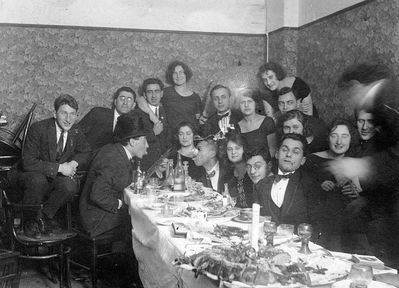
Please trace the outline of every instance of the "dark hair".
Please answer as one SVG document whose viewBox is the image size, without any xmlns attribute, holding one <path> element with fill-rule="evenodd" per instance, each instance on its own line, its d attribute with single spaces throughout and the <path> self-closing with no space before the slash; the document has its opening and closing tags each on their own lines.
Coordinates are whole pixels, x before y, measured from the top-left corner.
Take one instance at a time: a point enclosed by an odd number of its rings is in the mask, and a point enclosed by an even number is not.
<svg viewBox="0 0 399 288">
<path fill-rule="evenodd" d="M 258 114 L 262 114 L 263 103 L 262 100 L 259 90 L 251 89 L 247 88 L 242 92 L 241 96 L 248 97 L 254 100 L 255 104 L 255 112 Z"/>
<path fill-rule="evenodd" d="M 193 136 L 196 135 L 196 130 L 194 126 L 190 123 L 185 121 L 181 121 L 176 127 L 174 132 L 174 136 L 175 146 L 180 148 L 181 146 L 180 142 L 179 141 L 179 130 L 183 127 L 187 126 L 188 127 L 192 130 L 193 134 Z"/>
<path fill-rule="evenodd" d="M 335 130 L 339 125 L 343 125 L 347 127 L 349 131 L 351 138 L 351 144 L 355 142 L 354 141 L 356 138 L 357 132 L 353 125 L 348 121 L 345 119 L 339 118 L 334 120 L 329 124 L 327 136 L 329 141 L 329 136 L 331 132 Z"/>
<path fill-rule="evenodd" d="M 245 162 L 246 162 L 253 157 L 257 156 L 261 156 L 267 164 L 268 163 L 269 163 L 271 159 L 269 156 L 270 155 L 263 150 L 265 149 L 252 149 L 254 150 L 249 150 L 244 153 L 243 158 Z"/>
<path fill-rule="evenodd" d="M 284 95 L 290 93 L 292 93 L 297 100 L 298 98 L 298 92 L 297 90 L 292 88 L 293 87 L 284 87 L 280 89 L 277 94 L 278 94 L 278 96 Z"/>
<path fill-rule="evenodd" d="M 218 84 L 214 86 L 211 90 L 209 94 L 212 98 L 213 96 L 213 92 L 220 89 L 226 89 L 230 97 L 231 95 L 231 90 L 227 87 L 221 84 Z"/>
<path fill-rule="evenodd" d="M 267 62 L 259 67 L 258 74 L 256 75 L 260 78 L 262 78 L 262 74 L 263 74 L 267 71 L 271 71 L 275 73 L 276 75 L 277 80 L 281 81 L 282 80 L 287 76 L 287 74 L 282 66 L 274 62 Z"/>
<path fill-rule="evenodd" d="M 118 88 L 114 94 L 113 95 L 113 100 L 117 99 L 119 97 L 120 93 L 124 91 L 125 92 L 131 93 L 133 96 L 135 102 L 136 100 L 136 94 L 132 88 L 125 86 Z"/>
<path fill-rule="evenodd" d="M 187 82 L 191 79 L 192 75 L 193 75 L 191 70 L 188 66 L 188 65 L 183 62 L 177 60 L 170 63 L 167 68 L 165 78 L 167 83 L 171 85 L 175 85 L 174 81 L 173 80 L 173 75 L 174 71 L 177 66 L 181 66 L 183 69 L 186 76 L 186 82 Z"/>
<path fill-rule="evenodd" d="M 244 151 L 247 147 L 247 142 L 246 138 L 243 137 L 242 134 L 239 133 L 234 130 L 232 130 L 225 135 L 226 139 L 226 144 L 230 141 L 235 143 L 244 148 Z"/>
<path fill-rule="evenodd" d="M 145 91 L 146 93 L 147 86 L 152 85 L 150 84 L 155 84 L 159 85 L 161 91 L 162 89 L 163 91 L 164 86 L 163 82 L 160 79 L 156 78 L 149 78 L 144 80 L 140 88 L 141 89 L 141 93 L 140 94 L 144 95 Z"/>
<path fill-rule="evenodd" d="M 58 111 L 59 107 L 66 104 L 66 105 L 70 105 L 69 106 L 77 111 L 78 111 L 78 104 L 75 98 L 68 94 L 61 94 L 60 96 L 55 99 L 54 104 L 55 111 Z"/>
<path fill-rule="evenodd" d="M 353 79 L 363 84 L 369 84 L 378 80 L 385 79 L 392 79 L 393 73 L 390 68 L 386 65 L 377 63 L 373 63 L 363 62 L 363 63 L 351 65 L 345 70 L 341 76 L 338 81 L 338 86 L 343 87 L 347 86 Z"/>
<path fill-rule="evenodd" d="M 286 113 L 281 115 L 278 121 L 277 125 L 278 129 L 281 129 L 281 134 L 283 134 L 284 122 L 294 119 L 296 119 L 302 124 L 303 128 L 303 135 L 304 137 L 308 137 L 313 135 L 313 132 L 309 124 L 308 119 L 301 111 L 295 109 L 287 112 Z"/>
<path fill-rule="evenodd" d="M 278 148 L 279 150 L 282 145 L 282 144 L 286 139 L 290 139 L 301 142 L 303 146 L 303 154 L 305 157 L 308 153 L 308 146 L 306 138 L 303 135 L 291 133 L 283 134 L 278 144 Z"/>
</svg>

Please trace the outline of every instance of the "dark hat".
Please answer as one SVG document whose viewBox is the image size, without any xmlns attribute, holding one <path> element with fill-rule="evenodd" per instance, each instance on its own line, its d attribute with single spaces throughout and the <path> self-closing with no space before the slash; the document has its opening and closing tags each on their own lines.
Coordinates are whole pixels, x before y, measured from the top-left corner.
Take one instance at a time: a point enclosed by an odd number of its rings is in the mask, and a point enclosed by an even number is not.
<svg viewBox="0 0 399 288">
<path fill-rule="evenodd" d="M 119 142 L 126 139 L 134 138 L 142 136 L 148 136 L 151 132 L 145 127 L 144 122 L 141 115 L 130 112 L 131 113 L 124 114 L 118 117 L 117 123 L 115 127 L 114 134 L 114 142 Z"/>
</svg>

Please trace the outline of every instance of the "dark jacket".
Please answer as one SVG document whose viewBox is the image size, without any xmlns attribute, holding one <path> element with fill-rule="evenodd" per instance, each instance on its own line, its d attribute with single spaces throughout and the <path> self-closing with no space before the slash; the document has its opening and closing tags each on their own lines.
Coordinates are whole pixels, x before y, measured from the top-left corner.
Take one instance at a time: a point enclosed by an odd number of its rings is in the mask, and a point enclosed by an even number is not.
<svg viewBox="0 0 399 288">
<path fill-rule="evenodd" d="M 217 192 L 222 193 L 224 192 L 224 183 L 226 171 L 226 169 L 222 163 L 223 162 L 219 161 L 219 172 L 218 185 Z M 202 175 L 199 177 L 198 182 L 202 182 L 203 183 L 205 187 L 212 188 L 211 184 L 207 178 L 206 172 L 205 168 L 202 167 Z"/>
<path fill-rule="evenodd" d="M 219 119 L 217 113 L 214 113 L 214 114 L 210 116 L 204 124 L 200 126 L 200 134 L 202 137 L 206 137 L 210 135 L 214 135 L 220 131 L 219 123 Z M 234 128 L 242 118 L 242 115 L 240 111 L 232 110 L 231 109 L 231 113 L 230 117 L 229 122 Z"/>
<path fill-rule="evenodd" d="M 27 137 L 23 154 L 23 168 L 25 172 L 39 172 L 48 177 L 54 178 L 58 172 L 59 164 L 60 164 L 74 160 L 78 163 L 80 168 L 88 164 L 91 154 L 91 149 L 83 133 L 79 130 L 78 126 L 75 125 L 69 130 L 64 151 L 58 163 L 56 160 L 56 155 L 57 143 L 55 118 L 50 118 L 34 123 L 30 128 Z"/>
<path fill-rule="evenodd" d="M 132 183 L 132 167 L 125 150 L 121 144 L 117 143 L 114 144 L 109 144 L 103 147 L 97 152 L 92 161 L 82 193 L 80 200 L 80 212 L 82 224 L 86 231 L 90 233 L 91 237 L 95 237 L 120 225 L 129 220 L 126 205 L 123 205 L 121 209 L 117 209 L 119 203 L 118 199 L 122 200 L 123 189 Z"/>
<path fill-rule="evenodd" d="M 84 116 L 78 124 L 82 131 L 85 135 L 87 140 L 91 146 L 94 151 L 100 148 L 105 145 L 113 142 L 113 131 L 114 111 L 113 109 L 101 107 L 94 107 Z"/>
<path fill-rule="evenodd" d="M 255 185 L 254 194 L 254 202 L 258 203 L 262 206 L 261 211 L 261 215 L 267 215 L 272 217 L 272 221 L 277 223 L 292 224 L 296 226 L 301 223 L 309 223 L 313 225 L 317 224 L 317 216 L 319 202 L 320 192 L 319 184 L 306 174 L 298 169 L 294 173 L 289 180 L 281 208 L 275 205 L 271 197 L 271 191 L 274 179 L 274 176 L 264 178 Z"/>
</svg>

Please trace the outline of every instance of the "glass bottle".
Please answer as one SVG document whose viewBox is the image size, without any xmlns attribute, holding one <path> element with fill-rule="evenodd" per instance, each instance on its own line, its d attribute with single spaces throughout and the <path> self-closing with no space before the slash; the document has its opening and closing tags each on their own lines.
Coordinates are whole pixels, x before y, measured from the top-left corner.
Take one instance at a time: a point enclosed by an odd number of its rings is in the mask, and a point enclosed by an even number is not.
<svg viewBox="0 0 399 288">
<path fill-rule="evenodd" d="M 139 160 L 137 166 L 136 183 L 136 193 L 138 194 L 142 193 L 144 184 L 144 174 L 141 169 L 141 164 Z"/>
<path fill-rule="evenodd" d="M 177 162 L 174 173 L 174 186 L 173 190 L 175 191 L 179 191 L 180 192 L 185 191 L 185 175 L 184 170 L 182 164 L 181 158 L 181 154 L 179 152 Z"/>
<path fill-rule="evenodd" d="M 224 190 L 222 194 L 223 198 L 222 200 L 223 202 L 223 206 L 227 206 L 231 204 L 231 196 L 229 192 L 228 184 L 226 182 L 224 185 Z"/>
<path fill-rule="evenodd" d="M 174 181 L 174 174 L 173 163 L 173 159 L 169 159 L 169 160 L 166 173 L 166 186 L 172 189 L 173 191 Z"/>
</svg>

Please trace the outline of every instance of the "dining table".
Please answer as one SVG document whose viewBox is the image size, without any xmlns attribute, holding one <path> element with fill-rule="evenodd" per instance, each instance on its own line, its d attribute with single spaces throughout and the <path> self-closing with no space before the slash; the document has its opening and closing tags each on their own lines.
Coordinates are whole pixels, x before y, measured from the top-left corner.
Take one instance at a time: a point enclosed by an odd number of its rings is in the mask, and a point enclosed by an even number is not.
<svg viewBox="0 0 399 288">
<path fill-rule="evenodd" d="M 201 242 L 197 242 L 202 228 L 205 232 L 211 226 L 220 225 L 239 228 L 251 232 L 253 226 L 245 221 L 237 221 L 237 217 L 231 217 L 234 213 L 227 217 L 223 217 L 212 219 L 201 214 L 193 216 L 176 215 L 178 201 L 171 203 L 164 200 L 159 200 L 160 195 L 173 195 L 174 192 L 156 187 L 147 187 L 142 194 L 138 194 L 129 186 L 124 189 L 124 202 L 128 205 L 132 228 L 132 243 L 135 256 L 139 264 L 139 275 L 144 287 L 149 288 L 187 287 L 191 288 L 210 287 L 224 287 L 222 282 L 201 274 L 197 275 L 192 271 L 178 267 L 175 260 L 179 258 L 197 253 L 214 245 L 220 245 L 220 243 L 215 243 L 213 237 L 208 238 L 209 234 L 201 238 Z M 352 259 L 352 254 L 328 251 L 321 246 L 311 243 L 310 249 L 316 253 L 325 253 L 350 260 Z M 189 229 L 187 234 L 181 235 L 176 234 L 173 225 L 177 223 L 185 223 L 184 227 Z M 288 241 L 284 238 L 276 239 L 274 244 L 283 244 Z M 260 222 L 258 231 L 262 236 L 263 226 Z M 383 268 L 392 273 L 397 273 L 395 269 Z M 186 207 L 191 205 L 190 201 L 182 202 Z M 374 270 L 376 274 L 384 271 Z M 190 232 L 191 228 L 197 232 Z"/>
</svg>

